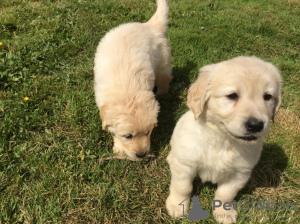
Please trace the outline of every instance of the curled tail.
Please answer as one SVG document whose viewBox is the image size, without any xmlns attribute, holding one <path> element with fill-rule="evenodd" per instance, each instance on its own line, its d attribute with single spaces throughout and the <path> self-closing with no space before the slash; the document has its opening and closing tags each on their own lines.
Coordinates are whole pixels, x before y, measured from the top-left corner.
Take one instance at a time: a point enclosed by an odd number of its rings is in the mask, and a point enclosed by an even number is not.
<svg viewBox="0 0 300 224">
<path fill-rule="evenodd" d="M 166 32 L 167 28 L 168 20 L 168 14 L 169 8 L 166 0 L 156 0 L 157 4 L 157 9 L 155 13 L 147 23 L 152 25 L 156 27 L 161 30 L 161 31 Z"/>
</svg>

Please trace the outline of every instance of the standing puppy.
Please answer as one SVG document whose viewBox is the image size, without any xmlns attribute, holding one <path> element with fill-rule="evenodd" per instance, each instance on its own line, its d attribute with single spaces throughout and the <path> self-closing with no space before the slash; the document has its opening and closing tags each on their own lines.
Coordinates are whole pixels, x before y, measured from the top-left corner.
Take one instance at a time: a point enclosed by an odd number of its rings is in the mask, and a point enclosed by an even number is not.
<svg viewBox="0 0 300 224">
<path fill-rule="evenodd" d="M 238 191 L 244 187 L 250 177 L 252 169 L 258 162 L 262 149 L 264 135 L 268 132 L 271 118 L 273 119 L 280 105 L 281 99 L 281 77 L 274 65 L 263 61 L 255 57 L 247 57 L 241 56 L 221 63 L 208 65 L 200 69 L 200 73 L 197 80 L 189 89 L 187 103 L 190 110 L 183 115 L 177 123 L 171 141 L 171 151 L 167 159 L 170 166 L 171 174 L 170 194 L 166 202 L 166 207 L 169 213 L 173 217 L 183 216 L 182 203 L 186 214 L 188 210 L 193 179 L 198 175 L 203 182 L 209 181 L 218 185 L 214 200 L 220 200 L 223 205 L 214 209 L 213 214 L 218 223 L 229 223 L 236 222 L 238 212 L 233 208 L 232 203 Z M 228 207 L 222 207 L 227 202 Z"/>
<path fill-rule="evenodd" d="M 148 22 L 144 23 L 130 23 L 121 25 L 108 32 L 102 39 L 98 45 L 95 58 L 94 77 L 94 86 L 96 102 L 100 110 L 100 116 L 102 120 L 102 128 L 112 133 L 114 140 L 114 152 L 126 155 L 134 160 L 144 157 L 150 151 L 150 136 L 153 129 L 157 124 L 157 118 L 159 110 L 159 105 L 152 91 L 155 85 L 158 87 L 157 94 L 164 94 L 168 92 L 169 84 L 172 79 L 170 65 L 170 47 L 166 35 L 168 16 L 168 6 L 166 0 L 157 0 L 158 9 Z"/>
</svg>

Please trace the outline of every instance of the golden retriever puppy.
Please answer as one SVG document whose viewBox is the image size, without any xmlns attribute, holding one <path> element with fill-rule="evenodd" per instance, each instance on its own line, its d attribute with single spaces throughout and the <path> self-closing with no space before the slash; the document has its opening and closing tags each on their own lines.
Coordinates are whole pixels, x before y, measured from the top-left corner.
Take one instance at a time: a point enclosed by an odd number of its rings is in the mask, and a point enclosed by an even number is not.
<svg viewBox="0 0 300 224">
<path fill-rule="evenodd" d="M 250 177 L 252 169 L 258 162 L 262 149 L 264 135 L 269 131 L 270 119 L 273 119 L 280 105 L 281 99 L 281 77 L 276 67 L 255 57 L 240 56 L 230 60 L 215 64 L 208 65 L 201 68 L 197 81 L 191 86 L 188 92 L 187 103 L 190 110 L 183 115 L 177 123 L 171 139 L 171 151 L 167 158 L 171 172 L 170 194 L 166 202 L 168 213 L 173 217 L 183 216 L 182 204 L 184 203 L 185 215 L 188 211 L 193 179 L 197 174 L 203 182 L 209 181 L 218 185 L 215 195 L 214 200 L 218 200 L 217 206 L 213 209 L 214 218 L 220 223 L 235 223 L 237 218 L 237 212 L 232 203 L 238 191 L 244 187 Z"/>
<path fill-rule="evenodd" d="M 127 156 L 134 160 L 145 157 L 150 149 L 150 136 L 153 129 L 157 124 L 157 118 L 159 110 L 159 105 L 152 91 L 155 84 L 157 87 L 157 94 L 164 94 L 168 92 L 169 84 L 172 78 L 170 64 L 170 46 L 166 34 L 168 18 L 168 6 L 166 0 L 157 0 L 157 9 L 155 13 L 149 21 L 145 23 L 130 23 L 121 25 L 108 32 L 101 40 L 96 50 L 94 72 L 94 87 L 96 102 L 100 110 L 100 115 L 102 122 L 102 128 L 112 133 L 114 140 L 114 152 Z"/>
</svg>

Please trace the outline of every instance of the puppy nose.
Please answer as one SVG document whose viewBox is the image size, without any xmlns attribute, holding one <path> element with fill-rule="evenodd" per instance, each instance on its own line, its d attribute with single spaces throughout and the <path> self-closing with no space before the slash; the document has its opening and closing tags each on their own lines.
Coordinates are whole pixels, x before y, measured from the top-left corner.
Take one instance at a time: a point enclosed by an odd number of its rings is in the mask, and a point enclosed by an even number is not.
<svg viewBox="0 0 300 224">
<path fill-rule="evenodd" d="M 139 158 L 141 158 L 146 157 L 144 156 L 148 153 L 144 152 L 138 152 L 137 154 L 136 152 L 136 156 Z"/>
<path fill-rule="evenodd" d="M 263 129 L 264 125 L 264 122 L 259 120 L 255 118 L 250 118 L 246 121 L 245 126 L 247 131 L 253 133 L 259 132 Z"/>
</svg>

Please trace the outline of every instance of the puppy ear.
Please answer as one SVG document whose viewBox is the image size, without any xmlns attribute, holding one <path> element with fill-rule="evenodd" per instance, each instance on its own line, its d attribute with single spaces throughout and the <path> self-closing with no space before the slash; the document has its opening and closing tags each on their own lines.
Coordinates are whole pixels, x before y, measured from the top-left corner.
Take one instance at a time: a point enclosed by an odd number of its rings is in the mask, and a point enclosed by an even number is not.
<svg viewBox="0 0 300 224">
<path fill-rule="evenodd" d="M 201 68 L 199 74 L 199 75 L 195 83 L 192 84 L 188 91 L 187 101 L 187 105 L 189 108 L 194 114 L 196 120 L 199 118 L 203 111 L 206 103 L 209 97 L 208 94 L 208 88 L 213 69 L 215 66 L 213 63 L 212 65 L 208 65 Z"/>
<path fill-rule="evenodd" d="M 276 82 L 277 86 L 277 97 L 276 95 L 275 100 L 274 107 L 272 113 L 272 118 L 271 116 L 273 123 L 275 120 L 275 116 L 277 113 L 281 105 L 281 101 L 282 95 L 281 97 L 282 91 L 282 78 L 279 71 L 272 63 L 268 63 L 269 67 L 269 71 L 272 73 L 273 73 L 274 78 L 274 82 Z"/>
<path fill-rule="evenodd" d="M 107 123 L 109 123 L 108 119 L 109 119 L 107 115 L 107 106 L 102 106 L 99 112 L 101 120 L 102 120 L 102 130 L 108 130 L 109 124 Z"/>
<path fill-rule="evenodd" d="M 279 88 L 279 93 L 277 98 L 275 98 L 275 104 L 273 110 L 272 117 L 272 121 L 275 122 L 275 117 L 281 105 L 281 87 L 279 87 L 280 89 Z"/>
<path fill-rule="evenodd" d="M 139 91 L 128 105 L 127 107 L 128 111 L 132 111 L 136 110 L 137 111 L 141 111 L 138 113 L 142 113 L 138 116 L 145 116 L 146 113 L 149 121 L 155 125 L 157 125 L 157 117 L 160 109 L 159 104 L 155 98 L 155 95 L 150 91 Z M 139 108 L 139 110 L 136 109 Z"/>
</svg>

